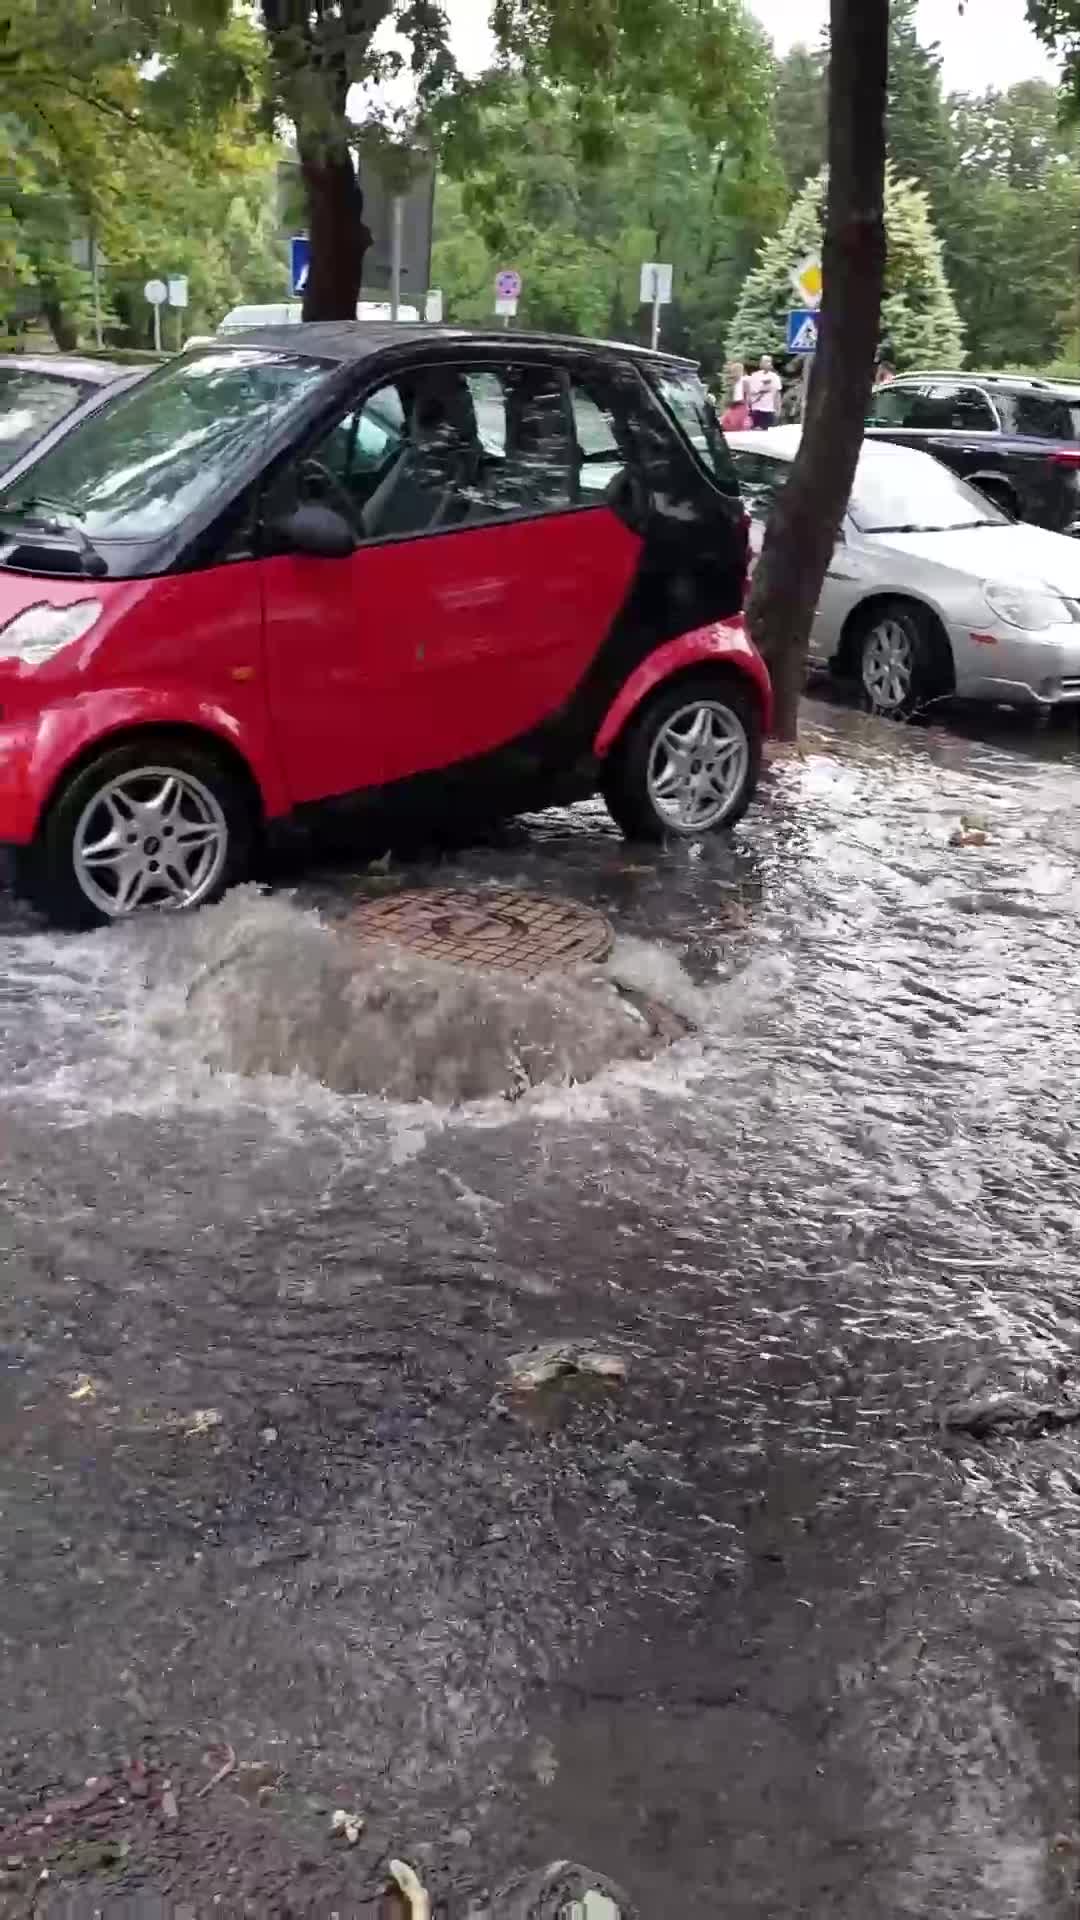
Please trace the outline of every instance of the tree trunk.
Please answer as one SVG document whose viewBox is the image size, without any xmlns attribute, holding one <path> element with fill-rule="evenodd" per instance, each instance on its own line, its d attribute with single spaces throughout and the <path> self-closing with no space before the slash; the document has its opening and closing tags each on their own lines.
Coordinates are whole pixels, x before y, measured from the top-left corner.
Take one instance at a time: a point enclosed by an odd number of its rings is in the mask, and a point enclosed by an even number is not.
<svg viewBox="0 0 1080 1920">
<path fill-rule="evenodd" d="M 307 145 L 301 137 L 299 145 L 301 168 L 307 198 L 310 245 L 310 267 L 303 298 L 303 321 L 355 319 L 365 255 L 372 237 L 363 220 L 364 198 L 351 153 L 345 145 L 329 147 L 321 140 Z"/>
<path fill-rule="evenodd" d="M 886 252 L 884 210 L 889 24 L 889 0 L 831 0 L 831 49 L 829 85 L 828 198 L 823 258 L 824 292 L 820 337 L 799 452 L 788 483 L 775 502 L 747 609 L 751 633 L 770 666 L 776 701 L 776 733 L 780 739 L 795 740 L 812 622 L 854 480 L 871 388 L 879 328 Z"/>
<path fill-rule="evenodd" d="M 42 309 L 58 350 L 62 352 L 72 352 L 78 347 L 78 333 L 76 323 L 64 307 L 60 296 L 55 287 L 47 283 L 41 283 Z"/>
</svg>

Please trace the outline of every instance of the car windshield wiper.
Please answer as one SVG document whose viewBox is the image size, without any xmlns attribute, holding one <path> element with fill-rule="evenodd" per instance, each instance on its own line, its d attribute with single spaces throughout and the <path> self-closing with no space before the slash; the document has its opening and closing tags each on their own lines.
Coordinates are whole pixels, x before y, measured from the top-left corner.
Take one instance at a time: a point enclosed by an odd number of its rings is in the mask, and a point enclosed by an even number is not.
<svg viewBox="0 0 1080 1920">
<path fill-rule="evenodd" d="M 60 497 L 42 493 L 16 497 L 13 501 L 0 503 L 0 513 L 32 516 L 40 510 L 50 513 L 67 515 L 79 523 L 86 518 L 84 512 Z"/>
</svg>

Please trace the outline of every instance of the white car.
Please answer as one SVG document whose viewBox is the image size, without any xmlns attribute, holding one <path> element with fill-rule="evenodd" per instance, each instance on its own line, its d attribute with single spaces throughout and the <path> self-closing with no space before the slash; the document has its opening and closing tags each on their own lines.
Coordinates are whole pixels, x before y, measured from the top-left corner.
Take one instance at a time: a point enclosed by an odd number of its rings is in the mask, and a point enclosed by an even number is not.
<svg viewBox="0 0 1080 1920">
<path fill-rule="evenodd" d="M 851 498 L 817 610 L 811 638 L 811 659 L 859 682 L 872 709 L 899 718 L 948 696 L 1043 707 L 1080 701 L 1080 541 L 1011 518 L 928 454 L 882 442 L 865 442 Z M 799 448 L 800 427 L 727 434 L 751 522 L 752 549 L 759 552 L 768 515 Z"/>
<path fill-rule="evenodd" d="M 218 335 L 226 335 L 256 327 L 300 324 L 302 317 L 302 303 L 291 301 L 238 306 L 226 314 L 217 328 Z M 356 316 L 358 321 L 388 321 L 392 318 L 390 302 L 362 301 L 357 303 Z M 398 318 L 403 322 L 419 322 L 419 310 L 414 305 L 399 303 Z"/>
</svg>

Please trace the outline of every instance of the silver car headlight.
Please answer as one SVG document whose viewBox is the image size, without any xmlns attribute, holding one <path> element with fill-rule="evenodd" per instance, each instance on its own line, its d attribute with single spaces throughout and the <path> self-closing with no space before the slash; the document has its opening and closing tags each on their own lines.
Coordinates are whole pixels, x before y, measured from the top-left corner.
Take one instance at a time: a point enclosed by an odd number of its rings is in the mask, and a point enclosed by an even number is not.
<svg viewBox="0 0 1080 1920">
<path fill-rule="evenodd" d="M 17 658 L 30 666 L 45 662 L 64 647 L 86 634 L 102 614 L 102 602 L 87 598 L 61 607 L 45 603 L 34 604 L 16 615 L 0 629 L 0 658 Z"/>
<path fill-rule="evenodd" d="M 983 592 L 989 608 L 1008 624 L 1027 631 L 1036 631 L 1071 623 L 1076 617 L 1073 604 L 1051 591 L 996 583 L 984 583 Z"/>
</svg>

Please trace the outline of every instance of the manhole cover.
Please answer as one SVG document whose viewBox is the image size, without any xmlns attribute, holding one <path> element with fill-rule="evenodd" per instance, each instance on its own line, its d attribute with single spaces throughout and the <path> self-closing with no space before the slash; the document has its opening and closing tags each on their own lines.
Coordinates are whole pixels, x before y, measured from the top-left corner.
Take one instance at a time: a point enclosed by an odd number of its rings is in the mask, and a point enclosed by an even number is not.
<svg viewBox="0 0 1080 1920">
<path fill-rule="evenodd" d="M 391 942 L 423 956 L 471 966 L 507 971 L 527 980 L 552 971 L 567 971 L 582 964 L 602 962 L 610 953 L 614 938 L 611 926 L 601 914 L 569 902 L 506 889 L 451 889 L 412 891 L 360 906 L 347 921 L 354 937 L 367 944 Z"/>
</svg>

